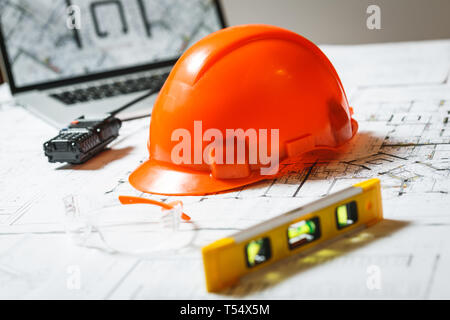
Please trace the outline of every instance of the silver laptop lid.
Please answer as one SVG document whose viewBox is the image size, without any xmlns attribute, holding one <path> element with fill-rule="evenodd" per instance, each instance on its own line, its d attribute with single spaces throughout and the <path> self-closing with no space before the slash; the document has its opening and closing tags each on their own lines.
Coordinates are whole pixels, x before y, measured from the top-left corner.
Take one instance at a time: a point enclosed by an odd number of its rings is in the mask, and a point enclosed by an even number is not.
<svg viewBox="0 0 450 320">
<path fill-rule="evenodd" d="M 16 92 L 67 84 L 157 67 L 167 64 L 172 64 L 183 51 L 202 37 L 223 27 L 224 23 L 218 1 L 204 0 L 57 0 L 0 0 L 0 36 L 4 66 L 12 91 Z"/>
</svg>

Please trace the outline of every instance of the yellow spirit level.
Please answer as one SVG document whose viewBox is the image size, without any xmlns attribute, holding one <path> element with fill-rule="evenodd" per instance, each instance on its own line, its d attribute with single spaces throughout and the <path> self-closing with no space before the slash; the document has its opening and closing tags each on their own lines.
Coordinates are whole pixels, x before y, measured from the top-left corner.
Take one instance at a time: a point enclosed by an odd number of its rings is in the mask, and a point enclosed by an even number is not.
<svg viewBox="0 0 450 320">
<path fill-rule="evenodd" d="M 215 292 L 235 284 L 241 276 L 264 267 L 271 263 L 311 248 L 319 244 L 360 228 L 372 225 L 383 219 L 380 184 L 379 179 L 370 179 L 311 203 L 288 212 L 230 236 L 219 240 L 202 248 L 203 260 L 206 280 L 207 290 L 211 292 Z"/>
</svg>

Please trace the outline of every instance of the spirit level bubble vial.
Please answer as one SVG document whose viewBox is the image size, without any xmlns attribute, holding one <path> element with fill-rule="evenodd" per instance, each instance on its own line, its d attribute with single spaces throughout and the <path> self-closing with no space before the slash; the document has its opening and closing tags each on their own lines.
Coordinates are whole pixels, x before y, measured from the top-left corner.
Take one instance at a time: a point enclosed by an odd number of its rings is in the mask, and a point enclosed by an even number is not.
<svg viewBox="0 0 450 320">
<path fill-rule="evenodd" d="M 203 259 L 207 290 L 211 292 L 217 292 L 238 282 L 239 278 L 250 272 L 257 270 L 279 260 L 311 248 L 326 241 L 331 240 L 347 233 L 373 225 L 383 219 L 380 184 L 379 179 L 370 179 L 311 203 L 288 212 L 230 236 L 219 240 L 202 248 Z"/>
</svg>

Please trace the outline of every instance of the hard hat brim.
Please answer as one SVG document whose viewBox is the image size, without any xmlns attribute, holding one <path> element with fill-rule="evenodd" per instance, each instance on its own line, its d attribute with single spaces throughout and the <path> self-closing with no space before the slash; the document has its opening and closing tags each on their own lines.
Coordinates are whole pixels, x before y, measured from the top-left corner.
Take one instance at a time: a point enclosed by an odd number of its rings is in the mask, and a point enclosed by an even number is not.
<svg viewBox="0 0 450 320">
<path fill-rule="evenodd" d="M 252 172 L 250 176 L 246 178 L 234 179 L 217 179 L 212 176 L 210 172 L 201 172 L 192 170 L 150 159 L 138 167 L 129 177 L 129 181 L 132 186 L 138 190 L 147 193 L 163 195 L 193 195 L 191 196 L 200 195 L 213 194 L 218 192 L 227 191 L 259 181 L 266 179 L 270 179 L 274 177 L 269 175 L 260 175 L 258 170 Z M 354 138 L 358 130 L 358 123 L 351 117 L 352 131 L 352 136 L 345 144 Z M 316 149 L 327 149 L 337 151 L 341 147 L 329 147 L 321 146 Z M 282 163 L 290 159 L 285 159 Z"/>
<path fill-rule="evenodd" d="M 164 163 L 149 159 L 137 168 L 129 177 L 129 181 L 132 186 L 138 190 L 147 193 L 166 195 L 203 195 L 216 193 L 233 189 L 265 179 L 271 178 L 271 176 L 265 176 L 261 175 L 257 172 L 253 172 L 249 177 L 237 179 L 216 179 L 208 172 L 201 172 L 173 166 Z"/>
</svg>

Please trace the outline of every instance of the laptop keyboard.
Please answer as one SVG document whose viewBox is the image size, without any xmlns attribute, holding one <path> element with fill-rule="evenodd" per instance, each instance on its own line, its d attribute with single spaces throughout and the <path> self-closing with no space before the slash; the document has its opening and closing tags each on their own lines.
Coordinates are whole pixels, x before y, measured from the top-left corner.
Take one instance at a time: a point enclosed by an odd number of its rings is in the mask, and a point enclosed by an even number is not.
<svg viewBox="0 0 450 320">
<path fill-rule="evenodd" d="M 71 90 L 63 91 L 64 92 L 50 94 L 50 96 L 58 100 L 67 105 L 68 105 L 95 100 L 99 100 L 105 98 L 142 91 L 145 91 L 155 89 L 159 90 L 162 86 L 167 78 L 169 73 L 164 73 L 162 74 L 147 76 L 104 84 Z"/>
</svg>

